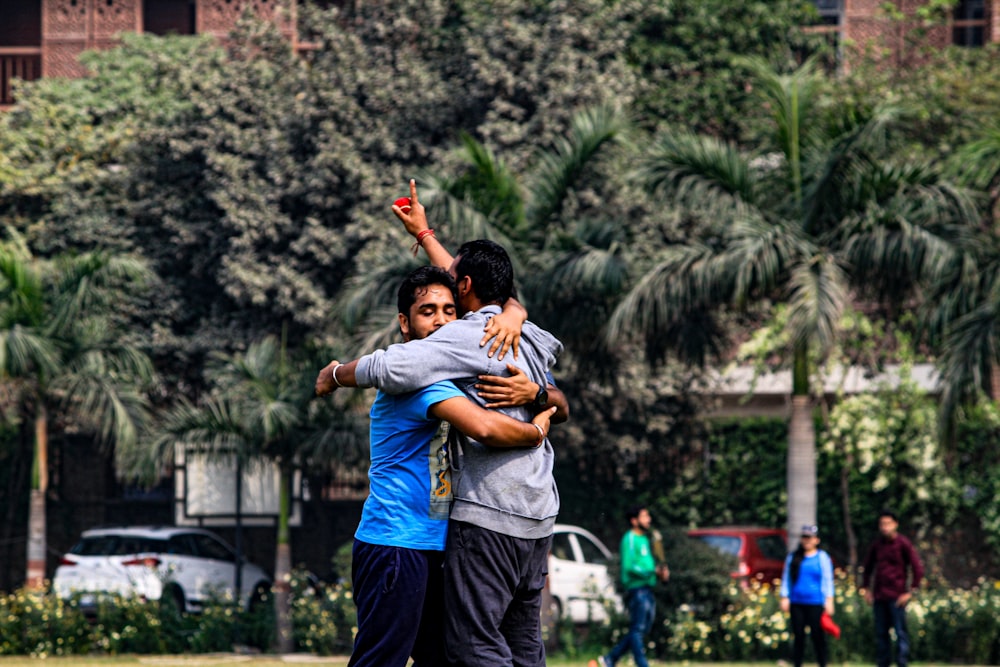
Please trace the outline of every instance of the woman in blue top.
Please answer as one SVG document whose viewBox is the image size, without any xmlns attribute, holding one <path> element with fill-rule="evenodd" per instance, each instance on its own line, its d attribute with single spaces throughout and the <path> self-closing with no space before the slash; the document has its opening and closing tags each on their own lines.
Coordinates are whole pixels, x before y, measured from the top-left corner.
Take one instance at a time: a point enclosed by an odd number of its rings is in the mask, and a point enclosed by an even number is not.
<svg viewBox="0 0 1000 667">
<path fill-rule="evenodd" d="M 805 650 L 805 627 L 809 627 L 815 653 L 819 667 L 827 667 L 827 647 L 825 634 L 821 627 L 821 618 L 824 611 L 830 615 L 834 613 L 834 594 L 832 561 L 826 552 L 818 548 L 819 541 L 817 525 L 803 525 L 799 547 L 786 558 L 780 589 L 780 603 L 782 611 L 790 614 L 793 636 L 793 653 L 794 667 L 801 667 Z"/>
</svg>

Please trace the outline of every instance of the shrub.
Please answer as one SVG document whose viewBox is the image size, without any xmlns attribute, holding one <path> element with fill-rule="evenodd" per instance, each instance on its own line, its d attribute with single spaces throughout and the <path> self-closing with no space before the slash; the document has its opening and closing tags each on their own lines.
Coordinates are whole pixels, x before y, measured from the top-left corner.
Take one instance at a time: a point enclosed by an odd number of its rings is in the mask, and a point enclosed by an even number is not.
<svg viewBox="0 0 1000 667">
<path fill-rule="evenodd" d="M 86 654 L 97 651 L 109 654 L 194 653 L 230 651 L 236 643 L 266 650 L 273 641 L 275 630 L 273 596 L 267 596 L 245 610 L 235 605 L 232 597 L 208 599 L 201 614 L 180 614 L 170 597 L 161 602 L 109 595 L 84 613 L 79 596 L 63 601 L 54 595 L 21 590 L 9 595 L 0 594 L 0 655 L 29 655 L 37 657 L 60 655 Z M 292 576 L 292 609 L 293 629 L 297 650 L 326 654 L 350 652 L 356 628 L 356 615 L 349 589 L 341 585 L 317 591 L 303 572 L 297 571 Z"/>
<path fill-rule="evenodd" d="M 698 618 L 692 614 L 674 616 L 668 642 L 657 644 L 656 657 L 669 660 L 724 661 L 743 660 L 766 661 L 791 657 L 791 638 L 787 615 L 780 612 L 776 592 L 766 586 L 756 586 L 740 594 L 734 589 L 734 605 L 715 619 Z M 915 596 L 908 608 L 908 624 L 911 636 L 912 654 L 919 661 L 976 664 L 997 664 L 1000 659 L 1000 581 L 983 581 L 969 589 L 924 589 Z M 871 608 L 850 581 L 839 575 L 837 586 L 835 619 L 842 629 L 841 639 L 829 642 L 831 663 L 874 661 L 874 634 Z M 806 661 L 811 660 L 811 644 L 807 644 Z"/>
<path fill-rule="evenodd" d="M 55 655 L 67 655 L 90 652 L 92 645 L 91 628 L 81 612 L 73 605 L 67 605 L 52 597 L 29 591 L 21 590 L 8 595 L 0 595 L 0 655 L 30 655 L 34 657 L 45 657 Z"/>
<path fill-rule="evenodd" d="M 292 614 L 293 636 L 296 647 L 301 650 L 322 655 L 350 653 L 357 628 L 356 610 L 349 585 L 345 583 L 336 583 L 317 590 L 310 587 L 303 576 L 292 576 Z"/>
</svg>

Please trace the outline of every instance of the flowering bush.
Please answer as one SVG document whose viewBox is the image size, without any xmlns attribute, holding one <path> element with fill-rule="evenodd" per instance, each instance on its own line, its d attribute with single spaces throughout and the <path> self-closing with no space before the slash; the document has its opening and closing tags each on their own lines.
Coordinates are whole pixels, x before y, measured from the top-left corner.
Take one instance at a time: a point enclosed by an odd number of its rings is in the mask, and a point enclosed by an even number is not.
<svg viewBox="0 0 1000 667">
<path fill-rule="evenodd" d="M 356 610 L 350 587 L 339 583 L 316 590 L 309 589 L 301 578 L 293 578 L 292 587 L 293 596 L 292 607 L 293 635 L 296 647 L 300 650 L 323 655 L 350 653 L 357 630 Z"/>
<path fill-rule="evenodd" d="M 0 597 L 0 655 L 30 655 L 34 657 L 44 657 L 89 652 L 93 646 L 91 628 L 79 610 L 48 596 L 19 591 L 13 594 Z"/>
<path fill-rule="evenodd" d="M 766 585 L 741 593 L 734 588 L 734 605 L 717 618 L 710 620 L 699 619 L 687 612 L 679 612 L 661 622 L 668 633 L 667 641 L 655 647 L 658 657 L 670 660 L 714 661 L 791 659 L 791 634 L 787 615 L 780 612 L 776 591 Z M 907 616 L 912 646 L 912 656 L 923 662 L 941 662 L 975 664 L 1000 664 L 1000 582 L 983 580 L 970 589 L 923 589 L 909 603 Z M 871 608 L 848 579 L 839 574 L 836 589 L 836 620 L 842 630 L 841 638 L 829 642 L 831 662 L 874 662 L 875 641 Z M 811 644 L 807 649 L 807 661 L 811 659 Z"/>
<path fill-rule="evenodd" d="M 22 590 L 9 595 L 0 595 L 0 655 L 29 655 L 37 657 L 92 653 L 190 653 L 230 650 L 235 640 L 265 649 L 274 632 L 272 605 L 260 605 L 245 613 L 223 599 L 208 605 L 202 614 L 179 615 L 170 603 L 145 602 L 133 599 L 110 598 L 88 618 L 76 602 Z M 731 602 L 718 616 L 697 615 L 688 604 L 668 613 L 660 603 L 658 618 L 650 637 L 650 655 L 667 660 L 712 661 L 771 661 L 791 656 L 791 638 L 787 615 L 780 612 L 776 591 L 766 584 L 743 590 L 734 585 L 729 591 Z M 1000 581 L 982 580 L 969 589 L 924 588 L 914 597 L 907 610 L 913 658 L 930 663 L 1000 664 Z M 293 577 L 292 619 L 296 650 L 320 654 L 349 653 L 356 630 L 356 613 L 349 588 L 338 584 L 319 590 L 309 586 L 300 574 Z M 848 578 L 838 575 L 835 619 L 842 629 L 841 639 L 830 641 L 830 663 L 873 662 L 875 645 L 871 609 Z M 623 619 L 596 627 L 583 639 L 591 653 L 597 644 L 604 648 L 618 639 L 627 626 Z M 581 647 L 563 644 L 567 654 L 580 654 Z M 811 646 L 807 648 L 806 660 L 812 660 Z"/>
</svg>

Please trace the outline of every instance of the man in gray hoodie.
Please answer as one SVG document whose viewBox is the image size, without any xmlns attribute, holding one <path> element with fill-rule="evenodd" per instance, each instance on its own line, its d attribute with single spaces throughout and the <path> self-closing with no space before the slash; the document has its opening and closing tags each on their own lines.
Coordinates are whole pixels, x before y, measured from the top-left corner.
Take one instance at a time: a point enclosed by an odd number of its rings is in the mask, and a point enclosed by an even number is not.
<svg viewBox="0 0 1000 667">
<path fill-rule="evenodd" d="M 552 533 L 560 503 L 552 471 L 555 454 L 547 437 L 528 449 L 496 449 L 454 434 L 452 479 L 454 496 L 445 555 L 445 640 L 449 662 L 456 666 L 497 667 L 544 667 L 545 657 L 540 625 L 541 596 L 545 581 Z M 337 383 L 343 386 L 377 387 L 385 393 L 406 393 L 449 378 L 474 401 L 486 405 L 475 386 L 480 375 L 508 375 L 505 363 L 491 357 L 488 350 L 480 345 L 486 320 L 500 312 L 500 307 L 513 293 L 513 270 L 507 251 L 489 240 L 467 242 L 460 248 L 450 269 L 458 287 L 458 308 L 463 317 L 438 329 L 434 336 L 381 350 L 338 367 Z M 513 363 L 541 388 L 562 347 L 558 339 L 527 321 L 521 332 L 520 352 Z M 534 413 L 527 406 L 501 408 L 505 414 L 529 422 Z"/>
</svg>

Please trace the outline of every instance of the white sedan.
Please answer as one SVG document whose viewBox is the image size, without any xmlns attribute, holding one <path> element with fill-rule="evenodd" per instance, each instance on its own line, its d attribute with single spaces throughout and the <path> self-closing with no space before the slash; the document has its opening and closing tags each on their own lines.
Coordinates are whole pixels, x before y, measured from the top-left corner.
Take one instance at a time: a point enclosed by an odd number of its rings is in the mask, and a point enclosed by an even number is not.
<svg viewBox="0 0 1000 667">
<path fill-rule="evenodd" d="M 194 528 L 133 526 L 94 529 L 83 532 L 80 539 L 62 559 L 53 579 L 53 590 L 64 600 L 78 594 L 83 606 L 95 605 L 102 596 L 109 594 L 153 600 L 170 597 L 181 611 L 199 612 L 211 596 L 233 596 L 236 570 L 236 554 L 228 545 L 210 531 Z M 246 607 L 265 596 L 270 589 L 271 579 L 261 567 L 243 561 L 241 575 L 241 600 Z"/>
<path fill-rule="evenodd" d="M 551 551 L 548 562 L 548 590 L 552 600 L 552 616 L 565 618 L 575 623 L 603 622 L 609 619 L 605 604 L 609 604 L 620 614 L 623 608 L 621 599 L 608 572 L 608 564 L 612 558 L 611 552 L 595 535 L 580 527 L 558 523 L 554 529 Z"/>
</svg>

